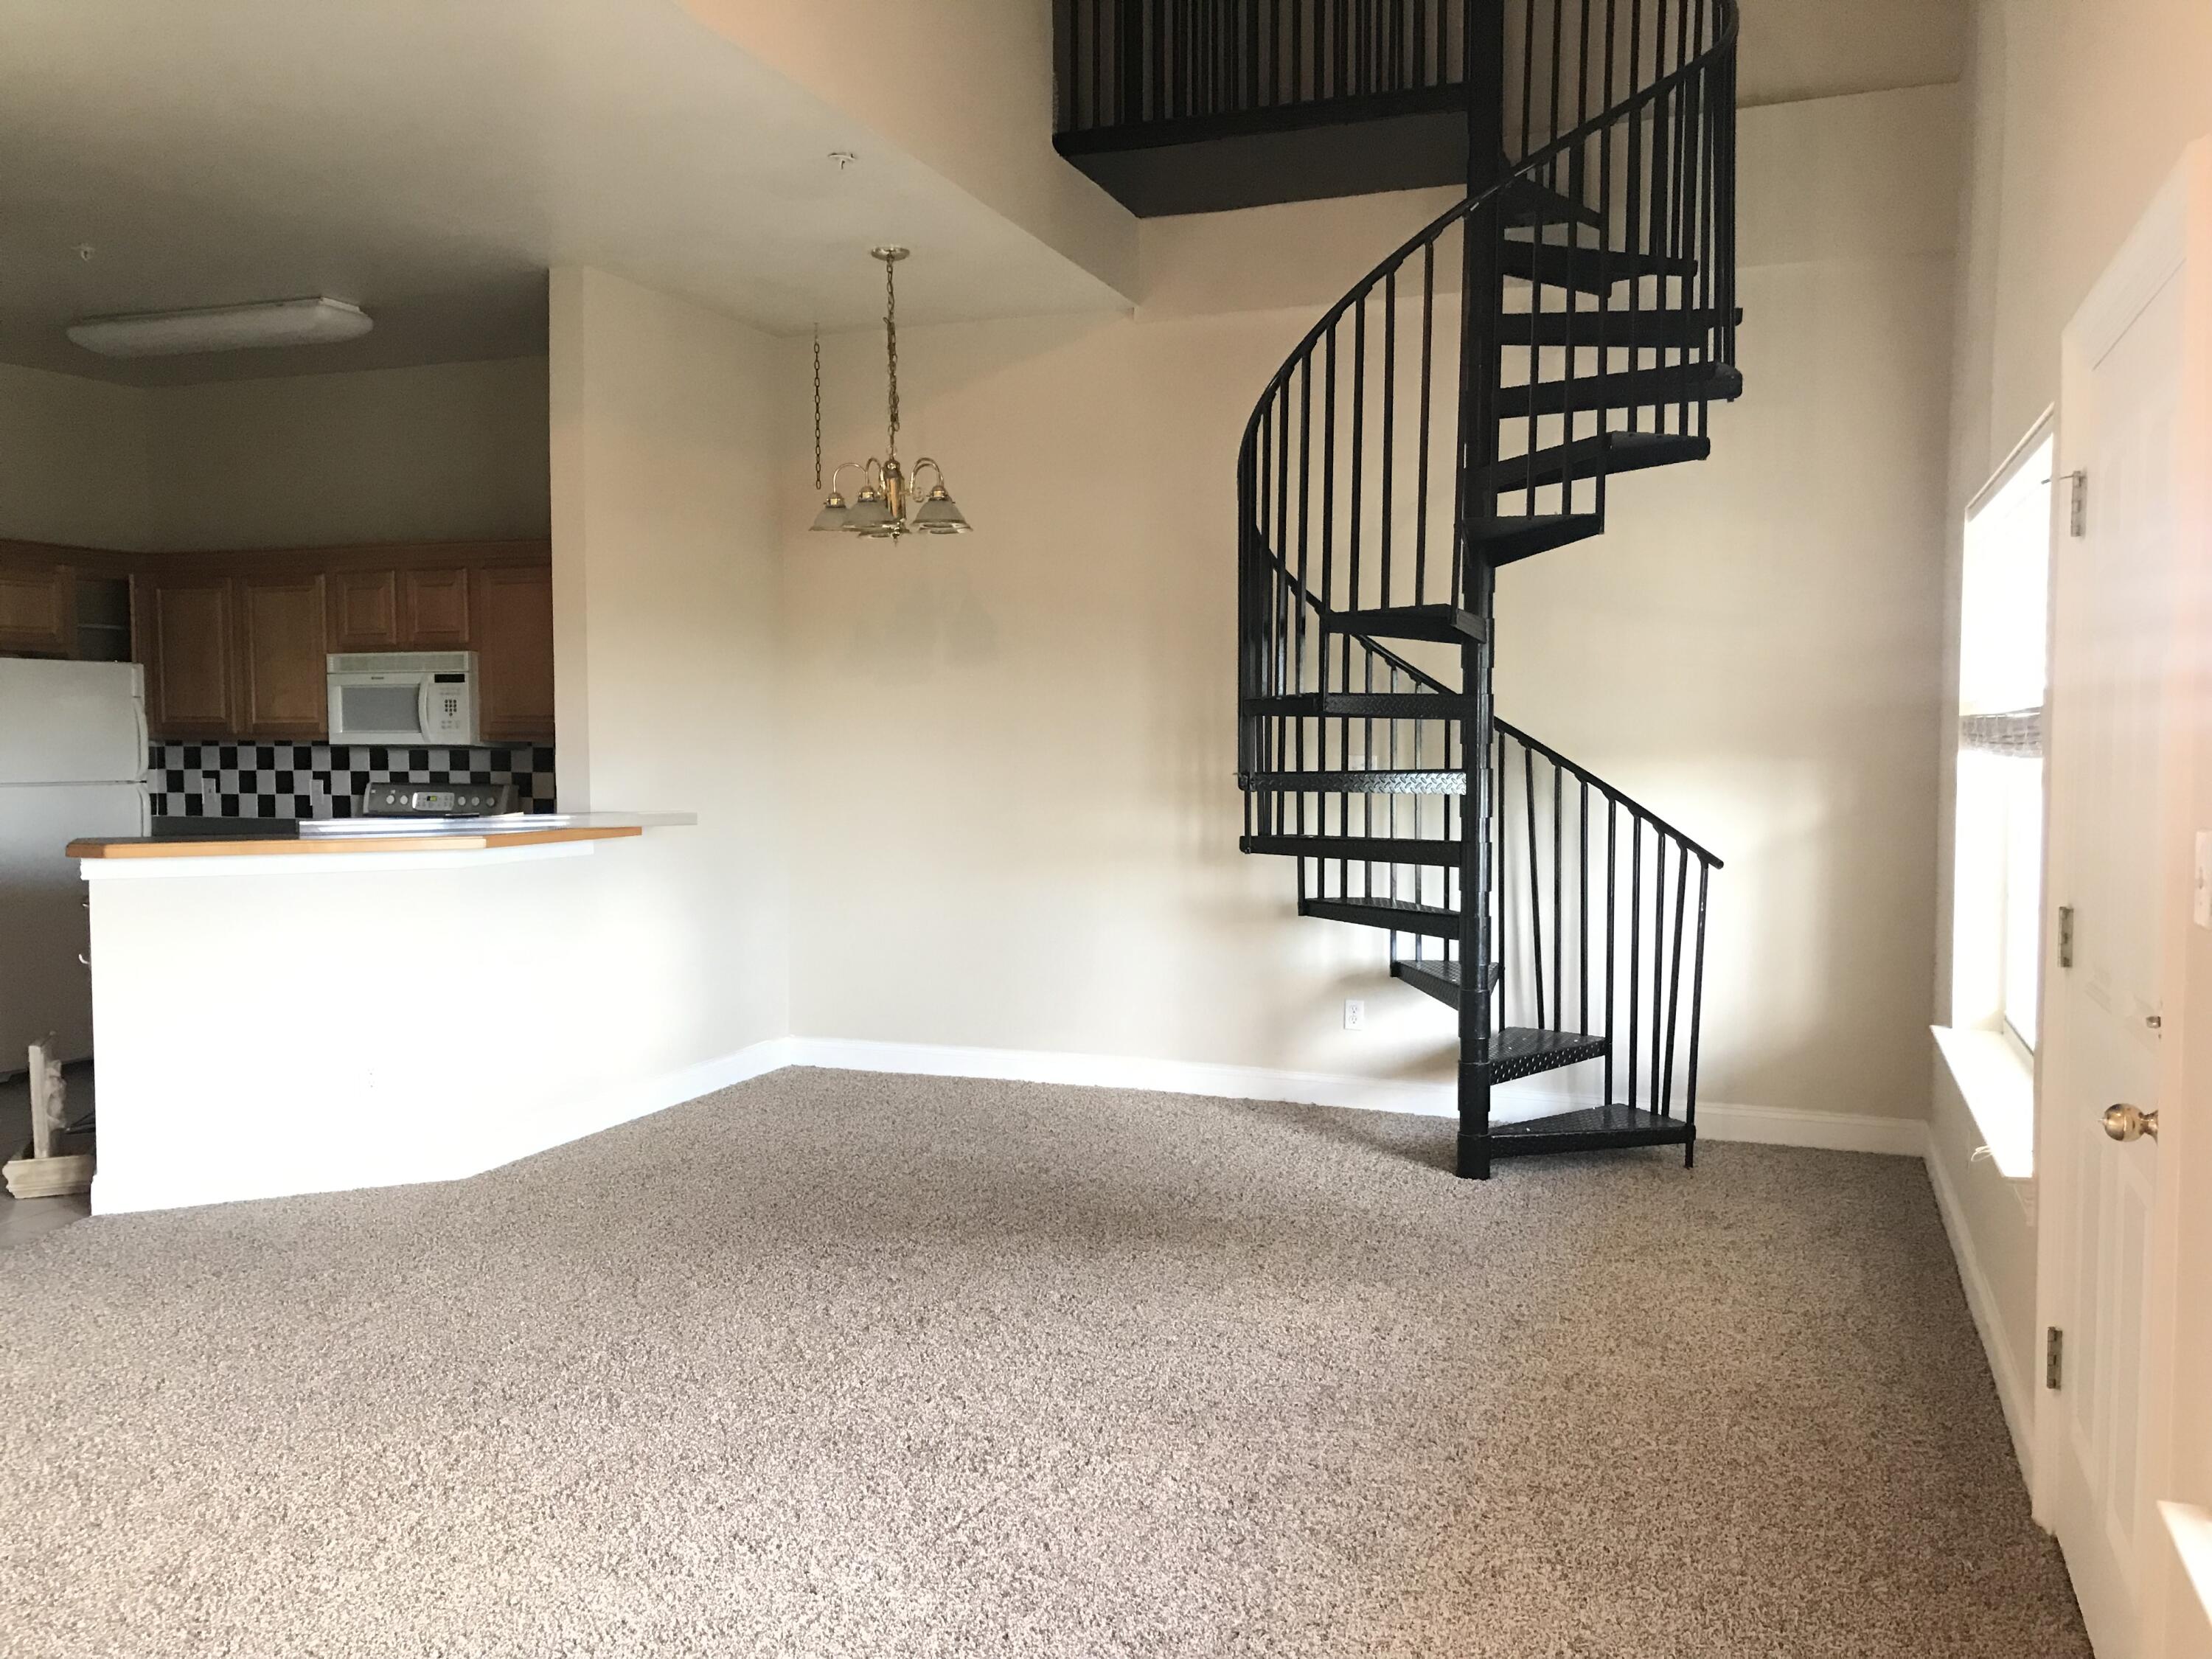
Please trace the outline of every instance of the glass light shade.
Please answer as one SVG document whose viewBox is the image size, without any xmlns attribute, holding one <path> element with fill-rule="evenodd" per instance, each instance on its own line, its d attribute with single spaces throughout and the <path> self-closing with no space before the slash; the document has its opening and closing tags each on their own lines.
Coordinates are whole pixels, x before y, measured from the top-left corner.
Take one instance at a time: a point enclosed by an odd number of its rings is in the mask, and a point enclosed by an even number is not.
<svg viewBox="0 0 2212 1659">
<path fill-rule="evenodd" d="M 871 486 L 863 489 L 848 512 L 845 528 L 865 534 L 883 534 L 892 523 L 890 514 L 881 492 Z"/>
<path fill-rule="evenodd" d="M 918 507 L 913 517 L 917 530 L 933 534 L 955 534 L 968 532 L 972 528 L 940 483 L 933 489 Z"/>
<path fill-rule="evenodd" d="M 810 527 L 813 531 L 841 531 L 848 527 L 850 509 L 841 495 L 833 490 L 825 501 L 820 511 Z"/>
</svg>

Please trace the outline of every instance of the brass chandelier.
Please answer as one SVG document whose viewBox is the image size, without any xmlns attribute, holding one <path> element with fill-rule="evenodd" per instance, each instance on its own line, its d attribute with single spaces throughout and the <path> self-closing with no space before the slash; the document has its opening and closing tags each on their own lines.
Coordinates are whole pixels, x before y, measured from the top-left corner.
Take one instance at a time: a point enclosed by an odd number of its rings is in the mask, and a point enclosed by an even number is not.
<svg viewBox="0 0 2212 1659">
<path fill-rule="evenodd" d="M 888 404 L 887 447 L 884 458 L 839 464 L 830 475 L 829 493 L 810 528 L 816 532 L 841 531 L 870 538 L 894 539 L 910 533 L 943 535 L 965 533 L 971 527 L 947 491 L 940 466 L 928 456 L 916 459 L 910 475 L 902 469 L 896 453 L 900 421 L 895 278 L 895 267 L 910 251 L 902 246 L 881 246 L 870 251 L 885 269 Z M 821 353 L 818 331 L 814 342 L 815 486 L 823 488 Z M 849 505 L 836 486 L 848 470 L 860 471 L 864 483 Z M 933 486 L 917 501 L 913 496 L 925 469 L 934 477 Z"/>
</svg>

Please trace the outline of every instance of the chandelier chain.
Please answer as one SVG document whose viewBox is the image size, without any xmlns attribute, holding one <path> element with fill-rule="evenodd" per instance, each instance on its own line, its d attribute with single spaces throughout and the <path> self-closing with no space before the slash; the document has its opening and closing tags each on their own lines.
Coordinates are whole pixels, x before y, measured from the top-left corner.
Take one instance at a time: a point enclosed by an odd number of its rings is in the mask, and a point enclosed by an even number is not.
<svg viewBox="0 0 2212 1659">
<path fill-rule="evenodd" d="M 889 459 L 895 460 L 900 421 L 895 276 L 895 264 L 887 258 L 884 264 L 886 283 L 886 318 L 889 391 L 887 451 Z"/>
<path fill-rule="evenodd" d="M 818 326 L 814 330 L 812 342 L 814 487 L 817 492 L 823 488 L 822 354 Z"/>
</svg>

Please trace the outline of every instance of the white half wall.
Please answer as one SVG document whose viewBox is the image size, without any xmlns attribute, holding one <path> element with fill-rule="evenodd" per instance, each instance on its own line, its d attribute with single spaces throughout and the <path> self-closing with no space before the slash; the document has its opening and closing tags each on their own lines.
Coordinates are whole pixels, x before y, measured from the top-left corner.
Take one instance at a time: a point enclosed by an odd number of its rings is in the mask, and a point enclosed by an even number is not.
<svg viewBox="0 0 2212 1659">
<path fill-rule="evenodd" d="M 118 861 L 89 867 L 100 1085 L 100 1163 L 92 1199 L 100 1213 L 459 1178 L 718 1089 L 786 1062 L 781 1045 L 709 1047 L 736 1030 L 731 978 L 672 945 L 659 900 L 670 861 L 660 848 L 700 833 L 678 827 L 627 840 L 453 854 Z"/>
</svg>

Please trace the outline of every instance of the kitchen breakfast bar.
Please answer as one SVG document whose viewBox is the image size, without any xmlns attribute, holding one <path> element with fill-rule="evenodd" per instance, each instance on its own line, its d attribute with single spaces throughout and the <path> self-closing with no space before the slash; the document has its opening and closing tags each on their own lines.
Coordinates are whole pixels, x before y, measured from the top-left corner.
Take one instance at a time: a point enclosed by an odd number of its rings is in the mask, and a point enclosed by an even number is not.
<svg viewBox="0 0 2212 1659">
<path fill-rule="evenodd" d="M 667 885 L 652 876 L 690 815 L 588 815 L 314 826 L 273 838 L 147 837 L 71 842 L 89 896 L 93 1011 L 98 1065 L 98 1166 L 91 1200 L 99 1213 L 459 1178 L 702 1092 L 702 1080 L 657 1074 L 639 1059 L 698 993 L 682 963 L 653 945 Z"/>
</svg>

